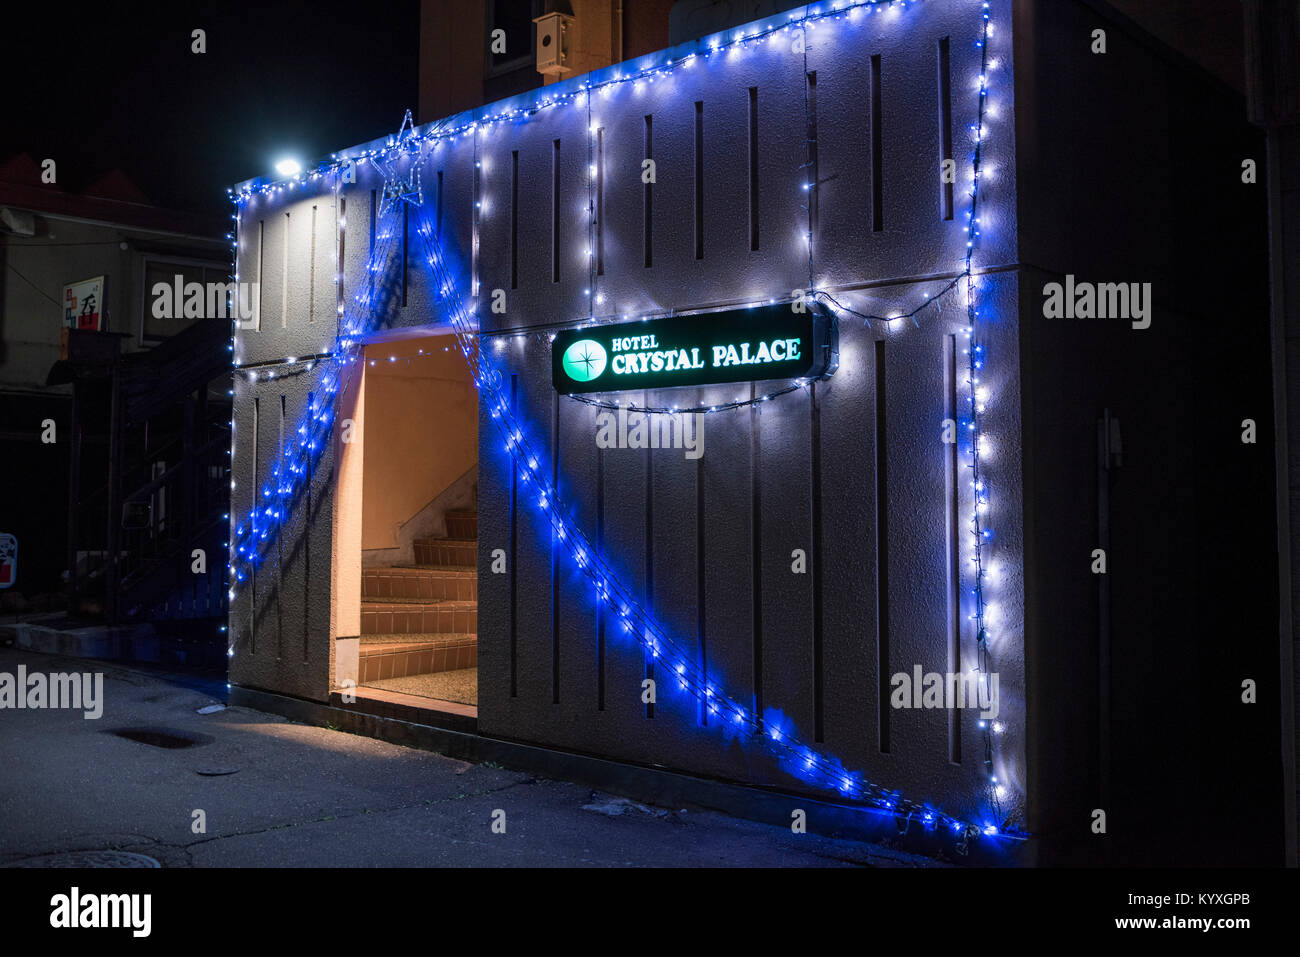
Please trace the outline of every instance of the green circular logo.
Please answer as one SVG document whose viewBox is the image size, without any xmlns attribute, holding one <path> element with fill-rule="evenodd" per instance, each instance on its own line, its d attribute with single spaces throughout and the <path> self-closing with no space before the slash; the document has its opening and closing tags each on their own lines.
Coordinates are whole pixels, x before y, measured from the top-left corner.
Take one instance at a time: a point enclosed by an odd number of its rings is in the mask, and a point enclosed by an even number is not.
<svg viewBox="0 0 1300 957">
<path fill-rule="evenodd" d="M 607 357 L 604 347 L 598 342 L 591 340 L 580 340 L 570 345 L 563 355 L 562 364 L 565 374 L 574 381 L 585 382 L 595 379 L 600 376 L 606 367 Z"/>
</svg>

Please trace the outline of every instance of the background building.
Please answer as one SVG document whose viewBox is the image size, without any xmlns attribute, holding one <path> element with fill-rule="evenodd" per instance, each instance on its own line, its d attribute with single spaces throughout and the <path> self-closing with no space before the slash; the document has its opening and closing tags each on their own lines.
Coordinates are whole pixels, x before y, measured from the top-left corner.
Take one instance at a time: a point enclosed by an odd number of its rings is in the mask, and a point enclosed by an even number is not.
<svg viewBox="0 0 1300 957">
<path fill-rule="evenodd" d="M 157 282 L 225 282 L 230 272 L 218 227 L 197 217 L 155 207 L 120 171 L 106 175 L 77 193 L 43 179 L 41 165 L 22 153 L 0 167 L 0 342 L 0 399 L 7 495 L 0 512 L 0 529 L 18 540 L 17 576 L 1 595 L 8 612 L 69 607 L 73 615 L 118 622 L 224 616 L 221 568 L 197 576 L 189 570 L 194 547 L 223 552 L 229 407 L 226 323 L 191 318 L 159 319 L 151 292 Z"/>
<path fill-rule="evenodd" d="M 662 49 L 670 44 L 670 14 L 675 5 L 671 0 L 472 0 L 458 3 L 453 0 L 422 0 L 418 122 L 430 122 L 553 82 Z M 536 18 L 555 14 L 566 19 L 566 55 L 553 73 L 538 72 Z M 492 40 L 496 30 L 504 31 L 494 52 Z M 773 10 L 742 17 L 741 23 Z M 745 7 L 764 7 L 772 4 L 750 3 Z"/>
</svg>

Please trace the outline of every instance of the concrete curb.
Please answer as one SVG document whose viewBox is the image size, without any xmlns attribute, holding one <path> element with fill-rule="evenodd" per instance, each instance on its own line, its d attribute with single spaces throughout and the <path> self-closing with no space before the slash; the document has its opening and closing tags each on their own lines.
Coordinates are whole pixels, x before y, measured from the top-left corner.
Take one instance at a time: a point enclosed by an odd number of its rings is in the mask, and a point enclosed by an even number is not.
<svg viewBox="0 0 1300 957">
<path fill-rule="evenodd" d="M 28 622 L 17 622 L 4 625 L 4 630 L 13 636 L 14 647 L 38 653 L 82 658 L 160 663 L 161 643 L 152 626 L 147 624 L 115 627 L 96 625 L 72 629 L 59 629 Z"/>
</svg>

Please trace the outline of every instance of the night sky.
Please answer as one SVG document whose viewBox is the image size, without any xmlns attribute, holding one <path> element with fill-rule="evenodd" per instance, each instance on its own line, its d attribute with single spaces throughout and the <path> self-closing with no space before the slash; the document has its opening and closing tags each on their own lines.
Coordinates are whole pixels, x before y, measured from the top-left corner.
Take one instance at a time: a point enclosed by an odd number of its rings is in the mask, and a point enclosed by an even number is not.
<svg viewBox="0 0 1300 957">
<path fill-rule="evenodd" d="M 419 0 L 383 0 L 373 3 L 327 1 L 312 3 L 230 3 L 32 4 L 25 9 L 26 23 L 5 32 L 6 92 L 0 129 L 0 163 L 21 152 L 56 160 L 60 188 L 76 191 L 114 168 L 121 168 L 155 204 L 217 217 L 227 210 L 225 186 L 273 171 L 274 161 L 288 152 L 305 161 L 397 130 L 405 108 L 417 109 Z M 191 54 L 191 30 L 206 29 L 207 53 Z"/>
</svg>

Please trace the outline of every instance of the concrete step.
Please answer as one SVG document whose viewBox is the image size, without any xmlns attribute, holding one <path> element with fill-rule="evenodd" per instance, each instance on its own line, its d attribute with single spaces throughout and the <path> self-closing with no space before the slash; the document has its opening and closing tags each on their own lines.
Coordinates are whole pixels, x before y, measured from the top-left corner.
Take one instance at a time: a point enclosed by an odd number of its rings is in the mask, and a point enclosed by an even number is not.
<svg viewBox="0 0 1300 957">
<path fill-rule="evenodd" d="M 445 513 L 446 528 L 448 537 L 454 539 L 478 539 L 478 518 L 476 510 L 450 510 Z"/>
<path fill-rule="evenodd" d="M 362 599 L 429 599 L 463 601 L 477 601 L 477 570 L 453 567 L 442 568 L 434 567 L 391 566 L 363 568 Z"/>
<path fill-rule="evenodd" d="M 442 539 L 418 539 L 413 543 L 416 565 L 455 566 L 461 568 L 477 568 L 477 541 L 473 539 L 465 539 L 444 538 Z"/>
<path fill-rule="evenodd" d="M 477 601 L 411 601 L 395 602 L 382 600 L 363 600 L 361 607 L 361 632 L 363 636 L 382 634 L 452 634 L 477 633 Z"/>
<path fill-rule="evenodd" d="M 374 635 L 363 637 L 359 647 L 359 684 L 391 678 L 477 667 L 477 635 L 472 633 L 431 635 Z"/>
</svg>

